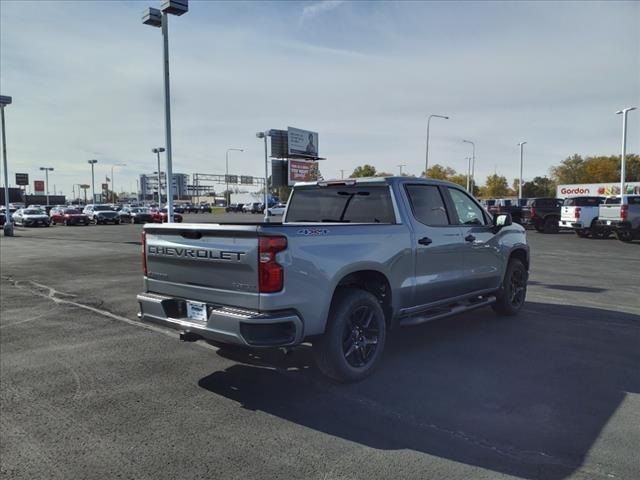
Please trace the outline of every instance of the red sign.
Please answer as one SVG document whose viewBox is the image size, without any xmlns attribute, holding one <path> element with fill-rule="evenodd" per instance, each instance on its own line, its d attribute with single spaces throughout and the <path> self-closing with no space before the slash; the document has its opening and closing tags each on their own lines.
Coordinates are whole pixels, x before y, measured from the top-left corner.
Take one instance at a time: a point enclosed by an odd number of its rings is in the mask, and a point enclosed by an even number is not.
<svg viewBox="0 0 640 480">
<path fill-rule="evenodd" d="M 34 190 L 36 194 L 41 194 L 45 192 L 45 181 L 41 180 L 34 180 Z"/>
<path fill-rule="evenodd" d="M 297 182 L 316 181 L 318 174 L 318 166 L 316 161 L 293 160 L 289 159 L 289 184 L 291 185 Z"/>
</svg>

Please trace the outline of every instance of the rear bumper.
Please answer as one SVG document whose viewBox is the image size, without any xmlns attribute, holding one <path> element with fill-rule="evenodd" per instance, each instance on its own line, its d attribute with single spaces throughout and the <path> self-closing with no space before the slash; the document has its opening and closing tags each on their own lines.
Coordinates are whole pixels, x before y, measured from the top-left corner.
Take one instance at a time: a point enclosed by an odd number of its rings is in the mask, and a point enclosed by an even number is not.
<svg viewBox="0 0 640 480">
<path fill-rule="evenodd" d="M 604 228 L 608 228 L 618 230 L 628 230 L 628 231 L 632 230 L 632 226 L 629 221 L 615 220 L 610 220 L 604 219 L 597 222 L 598 226 Z"/>
<path fill-rule="evenodd" d="M 207 304 L 207 311 L 208 321 L 202 322 L 187 318 L 186 309 L 186 299 L 165 296 L 152 293 L 144 293 L 137 296 L 140 307 L 140 312 L 138 316 L 142 321 L 160 324 L 166 327 L 184 332 L 198 335 L 206 339 L 222 343 L 253 347 L 271 347 L 292 346 L 302 343 L 304 336 L 303 320 L 294 312 L 258 312 L 218 305 Z"/>
</svg>

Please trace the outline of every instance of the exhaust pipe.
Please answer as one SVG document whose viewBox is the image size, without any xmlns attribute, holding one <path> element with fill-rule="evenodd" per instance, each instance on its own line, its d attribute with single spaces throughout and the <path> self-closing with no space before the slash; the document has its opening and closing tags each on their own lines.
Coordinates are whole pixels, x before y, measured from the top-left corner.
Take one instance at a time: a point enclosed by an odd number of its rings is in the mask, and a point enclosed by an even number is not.
<svg viewBox="0 0 640 480">
<path fill-rule="evenodd" d="M 203 338 L 200 335 L 190 332 L 181 331 L 179 337 L 180 341 L 187 342 L 194 342 Z"/>
</svg>

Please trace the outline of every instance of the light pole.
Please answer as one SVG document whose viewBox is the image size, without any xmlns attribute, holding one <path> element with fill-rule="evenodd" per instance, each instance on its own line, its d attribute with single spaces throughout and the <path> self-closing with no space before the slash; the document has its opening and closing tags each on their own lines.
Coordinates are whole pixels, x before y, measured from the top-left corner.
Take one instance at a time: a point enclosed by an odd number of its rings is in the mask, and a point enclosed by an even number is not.
<svg viewBox="0 0 640 480">
<path fill-rule="evenodd" d="M 112 164 L 111 169 L 111 181 L 112 193 L 111 197 L 112 203 L 115 203 L 115 190 L 114 171 L 114 167 L 117 166 L 125 166 L 127 165 L 123 163 L 119 163 L 117 164 Z"/>
<path fill-rule="evenodd" d="M 163 0 L 161 6 L 161 11 L 150 7 L 143 14 L 142 23 L 155 27 L 162 27 L 163 45 L 164 87 L 165 105 L 165 131 L 167 155 L 166 154 L 167 165 L 166 169 L 167 181 L 167 223 L 173 223 L 173 219 L 172 170 L 172 153 L 171 130 L 170 97 L 169 63 L 168 40 L 168 19 L 170 14 L 180 16 L 188 11 L 188 0 Z"/>
<path fill-rule="evenodd" d="M 161 208 L 161 178 L 160 157 L 160 153 L 165 152 L 165 148 L 161 147 L 157 147 L 159 148 L 153 148 L 151 151 L 157 155 L 157 165 L 158 171 L 157 169 L 158 179 L 158 208 Z"/>
<path fill-rule="evenodd" d="M 12 103 L 12 97 L 8 96 L 0 95 L 0 110 L 1 122 L 2 144 L 3 159 L 4 179 L 5 207 L 5 222 L 3 226 L 4 236 L 13 236 L 13 225 L 11 219 L 9 204 L 8 173 L 7 161 L 6 144 L 5 122 L 4 107 Z"/>
<path fill-rule="evenodd" d="M 396 166 L 400 167 L 399 168 L 399 175 L 402 176 L 403 174 L 402 168 L 406 166 L 406 164 L 401 164 Z"/>
<path fill-rule="evenodd" d="M 520 147 L 520 169 L 519 184 L 518 199 L 523 199 L 522 195 L 523 173 L 523 146 L 528 142 L 525 141 L 517 143 Z"/>
<path fill-rule="evenodd" d="M 226 159 L 225 182 L 226 180 L 226 194 L 225 192 L 226 200 L 226 205 L 224 206 L 228 206 L 230 202 L 229 183 L 229 175 L 228 160 L 228 156 L 230 151 L 234 151 L 243 152 L 244 150 L 245 149 L 232 148 L 228 148 L 225 155 Z"/>
<path fill-rule="evenodd" d="M 429 164 L 429 144 L 430 126 L 430 122 L 432 117 L 445 119 L 449 120 L 449 116 L 431 114 L 428 118 L 427 124 L 426 137 L 426 143 L 425 166 L 425 179 L 427 176 L 427 172 Z"/>
<path fill-rule="evenodd" d="M 257 132 L 256 135 L 257 138 L 264 139 L 264 147 L 265 169 L 265 173 L 264 196 L 264 222 L 269 224 L 268 207 L 268 158 L 267 141 L 267 137 L 271 134 L 268 130 L 267 132 Z"/>
<path fill-rule="evenodd" d="M 95 188 L 94 169 L 94 165 L 99 162 L 98 161 L 94 159 L 90 159 L 92 160 L 88 160 L 88 162 L 91 166 L 91 176 L 92 184 L 91 182 L 92 192 L 92 202 L 90 203 L 95 203 Z"/>
<path fill-rule="evenodd" d="M 468 162 L 467 176 L 466 183 L 466 187 L 467 191 L 470 191 L 470 187 L 471 169 L 471 165 L 472 157 L 466 157 L 466 159 Z"/>
<path fill-rule="evenodd" d="M 49 188 L 48 175 L 49 171 L 54 171 L 54 168 L 50 167 L 42 167 L 38 168 L 42 171 L 45 171 L 46 193 L 46 205 L 49 206 Z M 54 187 L 54 195 L 56 194 L 55 189 Z"/>
<path fill-rule="evenodd" d="M 470 143 L 472 146 L 472 160 L 471 175 L 471 179 L 470 184 L 471 190 L 469 190 L 472 195 L 474 194 L 475 180 L 475 143 L 472 141 L 467 140 L 463 140 L 463 143 Z"/>
<path fill-rule="evenodd" d="M 636 109 L 638 107 L 629 107 L 618 111 L 615 113 L 623 115 L 623 122 L 622 143 L 621 166 L 620 192 L 621 198 L 621 205 L 622 203 L 622 196 L 624 193 L 625 173 L 626 155 L 626 148 L 627 126 L 627 116 L 628 112 Z"/>
</svg>

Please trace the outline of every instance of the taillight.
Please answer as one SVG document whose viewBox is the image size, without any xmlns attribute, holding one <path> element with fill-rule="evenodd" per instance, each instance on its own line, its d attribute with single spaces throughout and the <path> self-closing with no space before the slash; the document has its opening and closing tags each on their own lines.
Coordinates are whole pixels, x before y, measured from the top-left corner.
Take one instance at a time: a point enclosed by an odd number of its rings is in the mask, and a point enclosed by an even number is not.
<svg viewBox="0 0 640 480">
<path fill-rule="evenodd" d="M 580 207 L 576 207 L 574 213 L 574 215 L 575 219 L 579 219 L 580 217 L 581 212 L 581 208 Z"/>
<path fill-rule="evenodd" d="M 259 239 L 259 255 L 258 259 L 259 277 L 259 293 L 274 293 L 282 290 L 284 278 L 282 266 L 276 262 L 276 254 L 281 251 L 287 249 L 287 241 L 286 237 L 276 236 L 261 236 Z"/>
<path fill-rule="evenodd" d="M 532 218 L 536 216 L 536 209 L 535 207 L 531 207 L 530 210 L 530 217 L 532 217 Z"/>
<path fill-rule="evenodd" d="M 146 232 L 142 231 L 141 237 L 142 255 L 142 265 L 145 278 L 146 277 L 148 272 L 147 268 L 146 249 Z"/>
<path fill-rule="evenodd" d="M 628 218 L 628 205 L 621 205 L 620 212 L 620 216 L 621 220 L 627 220 Z"/>
</svg>

